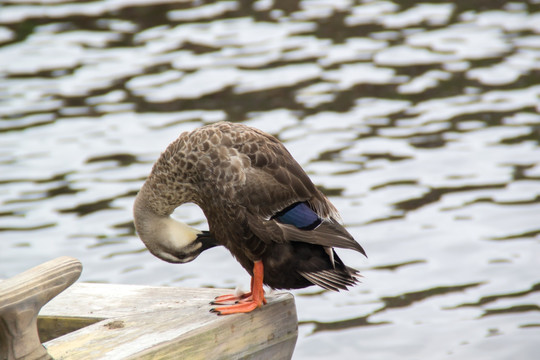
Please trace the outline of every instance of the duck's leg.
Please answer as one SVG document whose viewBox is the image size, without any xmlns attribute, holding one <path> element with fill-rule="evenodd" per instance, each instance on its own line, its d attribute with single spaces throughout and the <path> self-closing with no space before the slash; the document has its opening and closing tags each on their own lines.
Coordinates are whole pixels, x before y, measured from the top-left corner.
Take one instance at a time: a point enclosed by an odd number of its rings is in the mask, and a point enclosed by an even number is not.
<svg viewBox="0 0 540 360">
<path fill-rule="evenodd" d="M 255 261 L 254 264 L 251 288 L 251 294 L 240 300 L 236 304 L 222 307 L 213 308 L 209 311 L 215 312 L 219 315 L 225 315 L 239 313 L 245 313 L 250 312 L 266 303 L 266 299 L 264 298 L 263 283 L 263 279 L 264 269 L 262 261 Z"/>
<path fill-rule="evenodd" d="M 233 294 L 229 294 L 218 296 L 212 301 L 209 303 L 212 305 L 229 305 L 241 303 L 247 301 L 252 301 L 252 291 L 246 293 L 238 295 Z M 253 290 L 254 281 L 254 277 L 252 275 L 251 280 L 250 289 Z M 263 296 L 263 304 L 267 303 L 266 299 Z"/>
</svg>

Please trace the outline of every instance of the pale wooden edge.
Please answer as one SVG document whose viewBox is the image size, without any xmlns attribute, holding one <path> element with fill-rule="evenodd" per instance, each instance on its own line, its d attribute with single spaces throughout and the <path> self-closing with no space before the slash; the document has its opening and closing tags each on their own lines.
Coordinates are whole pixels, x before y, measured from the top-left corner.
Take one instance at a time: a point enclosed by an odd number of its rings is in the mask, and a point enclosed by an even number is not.
<svg viewBox="0 0 540 360">
<path fill-rule="evenodd" d="M 262 308 L 251 313 L 220 317 L 217 321 L 209 322 L 187 333 L 176 341 L 171 341 L 144 352 L 136 354 L 128 359 L 153 359 L 157 358 L 170 359 L 228 359 L 235 358 L 274 359 L 290 359 L 296 342 L 298 329 L 297 316 L 292 295 L 288 294 L 283 294 Z"/>
<path fill-rule="evenodd" d="M 13 311 L 12 307 L 21 302 L 32 302 L 40 307 L 36 309 L 36 313 L 46 303 L 65 289 L 74 283 L 79 277 L 82 270 L 82 264 L 75 258 L 64 256 L 41 264 L 5 280 L 0 281 L 0 312 L 5 311 Z"/>
</svg>

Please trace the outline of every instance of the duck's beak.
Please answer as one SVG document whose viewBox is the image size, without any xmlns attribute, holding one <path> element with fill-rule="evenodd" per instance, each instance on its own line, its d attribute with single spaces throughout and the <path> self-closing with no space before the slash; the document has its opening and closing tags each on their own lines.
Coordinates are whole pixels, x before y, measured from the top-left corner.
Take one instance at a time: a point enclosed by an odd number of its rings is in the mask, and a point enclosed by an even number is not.
<svg viewBox="0 0 540 360">
<path fill-rule="evenodd" d="M 199 248 L 200 252 L 199 253 L 211 248 L 219 245 L 213 237 L 209 231 L 202 231 L 201 233 L 197 234 L 197 237 L 195 241 L 201 243 L 201 247 Z"/>
</svg>

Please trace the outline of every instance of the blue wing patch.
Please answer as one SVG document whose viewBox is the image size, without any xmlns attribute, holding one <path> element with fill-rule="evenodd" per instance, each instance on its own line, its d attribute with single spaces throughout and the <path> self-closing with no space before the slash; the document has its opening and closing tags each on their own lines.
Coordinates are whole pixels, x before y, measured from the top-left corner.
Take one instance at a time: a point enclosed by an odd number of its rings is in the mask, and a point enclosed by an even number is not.
<svg viewBox="0 0 540 360">
<path fill-rule="evenodd" d="M 316 213 L 305 203 L 295 203 L 273 216 L 273 218 L 277 219 L 281 223 L 293 225 L 298 228 L 304 230 L 311 230 L 316 228 L 322 221 Z"/>
</svg>

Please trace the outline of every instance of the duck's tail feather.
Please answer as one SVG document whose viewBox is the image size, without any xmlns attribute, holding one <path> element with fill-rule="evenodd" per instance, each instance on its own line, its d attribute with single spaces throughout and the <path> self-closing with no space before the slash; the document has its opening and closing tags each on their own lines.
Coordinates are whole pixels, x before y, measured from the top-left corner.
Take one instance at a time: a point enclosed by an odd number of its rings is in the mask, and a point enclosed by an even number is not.
<svg viewBox="0 0 540 360">
<path fill-rule="evenodd" d="M 349 267 L 345 267 L 345 269 L 332 270 L 323 270 L 315 272 L 299 272 L 303 277 L 315 285 L 317 285 L 325 289 L 335 291 L 344 290 L 348 290 L 348 287 L 354 286 L 360 282 L 359 278 L 361 277 L 358 271 Z"/>
</svg>

